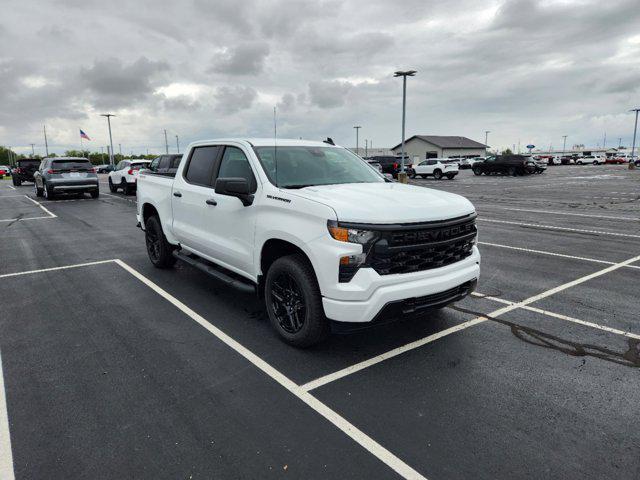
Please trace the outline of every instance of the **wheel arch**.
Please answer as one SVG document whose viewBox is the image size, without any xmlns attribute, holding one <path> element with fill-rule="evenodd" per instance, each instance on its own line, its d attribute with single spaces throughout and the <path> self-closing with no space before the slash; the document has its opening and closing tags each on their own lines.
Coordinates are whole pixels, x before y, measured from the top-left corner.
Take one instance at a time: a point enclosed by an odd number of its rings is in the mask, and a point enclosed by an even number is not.
<svg viewBox="0 0 640 480">
<path fill-rule="evenodd" d="M 264 281 L 267 273 L 272 264 L 279 258 L 289 255 L 300 254 L 308 263 L 318 280 L 318 275 L 309 255 L 299 246 L 292 242 L 281 238 L 270 238 L 262 244 L 260 251 L 260 257 L 259 261 L 260 271 L 258 277 L 258 287 L 257 291 L 260 298 L 264 297 Z"/>
</svg>

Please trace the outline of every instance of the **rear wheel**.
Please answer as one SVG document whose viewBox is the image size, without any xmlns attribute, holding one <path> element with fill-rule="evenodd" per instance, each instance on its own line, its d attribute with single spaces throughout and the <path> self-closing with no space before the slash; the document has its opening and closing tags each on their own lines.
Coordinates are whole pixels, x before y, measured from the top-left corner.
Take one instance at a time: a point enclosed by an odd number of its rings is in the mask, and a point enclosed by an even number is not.
<svg viewBox="0 0 640 480">
<path fill-rule="evenodd" d="M 90 192 L 92 198 L 95 199 L 99 197 L 99 189 L 95 189 Z"/>
<path fill-rule="evenodd" d="M 43 195 L 43 190 L 38 188 L 37 184 L 34 181 L 34 185 L 35 195 L 38 197 L 42 197 Z"/>
<path fill-rule="evenodd" d="M 455 175 L 453 174 L 448 174 L 446 175 L 447 179 L 452 180 L 454 179 Z"/>
<path fill-rule="evenodd" d="M 436 169 L 433 174 L 434 178 L 437 180 L 443 179 L 442 178 L 442 171 L 438 169 Z"/>
<path fill-rule="evenodd" d="M 315 274 L 307 259 L 301 255 L 296 254 L 278 258 L 267 271 L 265 283 L 265 304 L 271 324 L 285 342 L 298 347 L 307 347 L 317 343 L 324 339 L 329 334 L 329 323 L 324 314 L 320 292 Z"/>
<path fill-rule="evenodd" d="M 478 176 L 482 175 L 482 169 L 478 167 L 475 167 L 472 169 L 474 174 Z"/>
<path fill-rule="evenodd" d="M 515 168 L 516 167 L 509 167 L 507 171 L 507 174 L 510 176 L 516 176 L 517 172 Z"/>
<path fill-rule="evenodd" d="M 411 179 L 415 179 L 417 175 L 416 175 L 415 171 L 412 171 L 409 175 L 409 176 Z"/>
<path fill-rule="evenodd" d="M 43 193 L 44 197 L 48 200 L 52 200 L 55 198 L 55 194 L 52 188 L 45 182 L 43 186 Z"/>
<path fill-rule="evenodd" d="M 111 178 L 110 176 L 108 180 L 109 188 L 110 192 L 112 193 L 116 193 L 117 189 L 117 188 L 113 183 Z"/>
<path fill-rule="evenodd" d="M 593 165 L 598 165 L 599 162 L 596 160 L 594 160 L 593 163 Z"/>
<path fill-rule="evenodd" d="M 159 218 L 156 216 L 150 216 L 145 222 L 145 241 L 148 255 L 153 265 L 158 268 L 168 268 L 174 265 L 176 260 L 172 253 L 174 248 L 166 239 L 163 232 Z"/>
<path fill-rule="evenodd" d="M 576 162 L 576 164 L 581 165 L 583 165 L 583 162 L 580 160 Z"/>
<path fill-rule="evenodd" d="M 14 177 L 13 180 L 13 185 L 16 186 L 21 186 L 21 182 L 22 183 L 20 179 Z"/>
</svg>

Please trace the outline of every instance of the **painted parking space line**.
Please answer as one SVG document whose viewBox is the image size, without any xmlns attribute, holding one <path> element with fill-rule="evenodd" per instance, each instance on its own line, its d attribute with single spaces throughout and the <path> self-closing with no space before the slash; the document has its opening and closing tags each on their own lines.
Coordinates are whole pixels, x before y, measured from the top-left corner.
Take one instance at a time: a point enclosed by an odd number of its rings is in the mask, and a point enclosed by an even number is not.
<svg viewBox="0 0 640 480">
<path fill-rule="evenodd" d="M 576 229 L 567 227 L 562 227 L 551 225 L 537 224 L 493 219 L 483 218 L 477 218 L 478 221 L 493 223 L 505 224 L 521 226 L 546 230 L 555 230 L 598 235 L 605 235 L 632 238 L 640 238 L 640 235 L 605 231 L 599 230 Z"/>
<path fill-rule="evenodd" d="M 544 214 L 555 215 L 559 215 L 574 216 L 592 218 L 610 219 L 617 220 L 640 221 L 640 217 L 631 217 L 613 216 L 603 215 L 585 214 L 570 212 L 551 211 L 545 210 L 539 210 L 518 208 L 502 207 L 502 210 L 525 212 L 539 213 Z"/>
<path fill-rule="evenodd" d="M 33 217 L 29 217 L 23 218 L 21 217 L 9 219 L 4 219 L 0 220 L 0 222 L 13 222 L 31 220 L 38 220 L 52 218 L 57 218 L 57 215 L 54 214 L 41 204 L 25 194 L 26 195 L 14 195 L 0 196 L 0 198 L 25 198 L 36 205 L 45 212 L 48 216 Z"/>
<path fill-rule="evenodd" d="M 325 404 L 309 393 L 261 358 L 208 321 L 158 285 L 119 259 L 114 262 L 154 291 L 220 340 L 290 392 L 339 429 L 361 446 L 404 478 L 409 479 L 426 479 L 422 475 L 366 434 L 353 425 Z"/>
<path fill-rule="evenodd" d="M 630 338 L 640 339 L 640 335 L 632 333 L 628 331 L 621 330 L 592 322 L 586 321 L 565 315 L 527 305 L 522 307 L 522 309 L 559 319 L 589 327 Z M 500 298 L 481 294 L 473 291 L 472 296 L 509 305 L 514 304 L 515 302 Z"/>
<path fill-rule="evenodd" d="M 615 262 L 585 257 L 576 256 L 546 251 L 505 245 L 486 242 L 478 242 L 479 245 L 484 245 L 488 246 L 532 253 L 576 260 L 609 265 L 615 265 Z M 640 269 L 640 266 L 630 265 L 626 265 L 624 268 Z"/>
<path fill-rule="evenodd" d="M 109 260 L 104 260 L 82 263 L 63 266 L 53 267 L 48 268 L 17 272 L 4 274 L 0 274 L 0 278 L 6 278 L 25 275 L 48 272 L 62 270 L 77 268 L 115 262 L 115 259 L 107 259 Z"/>
<path fill-rule="evenodd" d="M 518 302 L 508 304 L 501 308 L 489 313 L 484 316 L 479 316 L 469 321 L 438 333 L 436 339 L 430 339 L 433 335 L 424 338 L 399 347 L 358 363 L 308 382 L 300 387 L 308 391 L 317 388 L 402 354 L 413 350 L 438 339 L 465 329 L 486 322 L 490 316 L 494 318 L 520 308 L 575 286 L 613 271 L 640 260 L 640 255 L 624 261 L 558 286 Z"/>
<path fill-rule="evenodd" d="M 6 399 L 6 393 L 4 383 L 1 352 L 0 353 L 0 479 L 7 480 L 14 480 L 13 462 L 9 426 L 8 413 Z"/>
</svg>

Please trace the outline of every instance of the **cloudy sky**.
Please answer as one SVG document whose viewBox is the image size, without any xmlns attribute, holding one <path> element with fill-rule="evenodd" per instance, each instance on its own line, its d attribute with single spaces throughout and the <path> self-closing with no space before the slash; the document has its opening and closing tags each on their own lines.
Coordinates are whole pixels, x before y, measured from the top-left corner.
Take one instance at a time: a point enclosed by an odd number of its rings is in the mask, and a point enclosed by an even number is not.
<svg viewBox="0 0 640 480">
<path fill-rule="evenodd" d="M 628 109 L 640 103 L 640 7 L 637 0 L 541 0 L 355 0 L 142 0 L 134 1 L 110 0 L 3 0 L 0 4 L 0 143 L 27 153 L 32 142 L 42 151 L 42 125 L 46 123 L 53 152 L 79 147 L 78 127 L 92 138 L 94 151 L 108 142 L 106 120 L 98 115 L 106 111 L 118 115 L 113 121 L 114 145 L 121 144 L 123 153 L 164 150 L 163 129 L 167 129 L 172 151 L 178 134 L 182 145 L 194 140 L 227 136 L 271 136 L 273 132 L 273 107 L 277 105 L 279 137 L 319 139 L 329 136 L 347 147 L 355 145 L 354 125 L 361 125 L 360 140 L 371 139 L 375 148 L 400 142 L 401 81 L 392 77 L 395 69 L 418 69 L 408 88 L 407 134 L 463 135 L 483 142 L 485 130 L 490 130 L 489 145 L 503 147 L 515 144 L 560 147 L 564 133 L 569 136 L 568 143 L 601 144 L 606 131 L 608 147 L 631 143 L 633 121 Z"/>
</svg>

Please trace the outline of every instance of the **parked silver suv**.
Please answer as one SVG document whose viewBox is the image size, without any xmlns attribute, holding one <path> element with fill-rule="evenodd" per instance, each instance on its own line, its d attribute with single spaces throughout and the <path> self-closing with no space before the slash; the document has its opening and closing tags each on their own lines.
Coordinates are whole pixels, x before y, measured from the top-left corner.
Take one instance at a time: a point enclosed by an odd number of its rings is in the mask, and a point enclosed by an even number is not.
<svg viewBox="0 0 640 480">
<path fill-rule="evenodd" d="M 85 158 L 64 157 L 43 159 L 34 176 L 35 193 L 39 197 L 43 196 L 48 199 L 53 199 L 57 194 L 64 193 L 70 193 L 79 194 L 90 193 L 92 198 L 97 198 L 99 195 L 99 189 L 98 178 L 95 169 L 89 161 Z"/>
</svg>

